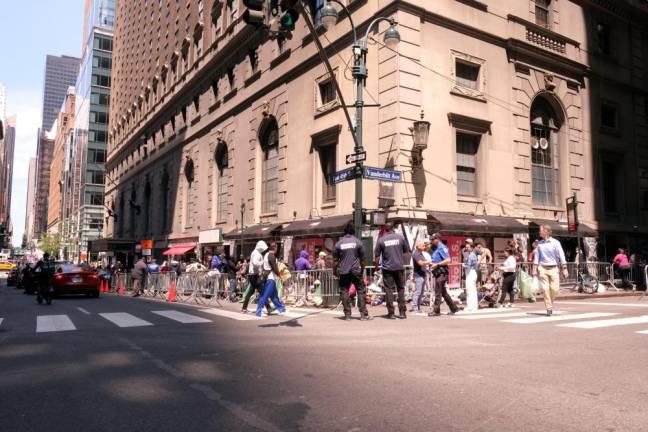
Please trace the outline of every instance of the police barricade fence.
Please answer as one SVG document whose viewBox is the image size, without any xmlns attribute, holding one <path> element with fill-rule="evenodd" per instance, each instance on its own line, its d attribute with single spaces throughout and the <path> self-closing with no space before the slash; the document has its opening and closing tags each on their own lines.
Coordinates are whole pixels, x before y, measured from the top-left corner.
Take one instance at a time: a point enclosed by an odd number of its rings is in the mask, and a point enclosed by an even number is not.
<svg viewBox="0 0 648 432">
<path fill-rule="evenodd" d="M 303 306 L 329 307 L 338 305 L 340 300 L 339 291 L 339 280 L 333 276 L 333 269 L 322 269 L 318 270 L 293 271 L 289 273 L 290 276 L 281 282 L 278 286 L 282 301 L 289 305 Z"/>
<path fill-rule="evenodd" d="M 572 262 L 566 263 L 567 272 L 567 276 L 564 275 L 561 268 L 558 268 L 561 288 L 571 290 L 584 291 L 588 293 L 601 292 L 610 287 L 614 287 L 612 277 L 612 267 L 610 263 L 591 261 L 580 263 Z M 540 294 L 539 282 L 533 275 L 534 264 L 530 262 L 525 262 L 517 264 L 517 273 L 516 282 L 518 287 L 525 283 L 530 283 L 531 294 L 535 295 Z"/>
</svg>

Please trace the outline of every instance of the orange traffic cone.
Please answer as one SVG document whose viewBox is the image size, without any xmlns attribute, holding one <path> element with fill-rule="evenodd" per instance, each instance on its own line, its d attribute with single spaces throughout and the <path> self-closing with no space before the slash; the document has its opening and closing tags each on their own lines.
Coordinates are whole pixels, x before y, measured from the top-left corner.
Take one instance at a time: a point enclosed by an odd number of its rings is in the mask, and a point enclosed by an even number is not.
<svg viewBox="0 0 648 432">
<path fill-rule="evenodd" d="M 175 284 L 173 280 L 171 280 L 170 284 L 167 298 L 167 302 L 176 302 L 176 293 Z"/>
<path fill-rule="evenodd" d="M 124 281 L 123 278 L 120 278 L 119 287 L 118 293 L 121 295 L 124 295 L 125 293 Z"/>
<path fill-rule="evenodd" d="M 100 285 L 100 292 L 102 293 L 106 293 L 107 291 L 106 286 L 106 282 L 105 280 L 101 280 Z"/>
</svg>

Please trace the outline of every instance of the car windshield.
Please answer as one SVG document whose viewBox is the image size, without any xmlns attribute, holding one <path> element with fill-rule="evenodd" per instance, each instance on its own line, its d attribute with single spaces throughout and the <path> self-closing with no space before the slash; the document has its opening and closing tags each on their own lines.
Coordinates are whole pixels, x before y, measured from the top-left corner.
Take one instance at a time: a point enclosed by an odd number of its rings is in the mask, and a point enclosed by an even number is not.
<svg viewBox="0 0 648 432">
<path fill-rule="evenodd" d="M 61 272 L 64 273 L 75 273 L 92 272 L 93 270 L 88 266 L 82 265 L 66 264 L 61 267 Z"/>
</svg>

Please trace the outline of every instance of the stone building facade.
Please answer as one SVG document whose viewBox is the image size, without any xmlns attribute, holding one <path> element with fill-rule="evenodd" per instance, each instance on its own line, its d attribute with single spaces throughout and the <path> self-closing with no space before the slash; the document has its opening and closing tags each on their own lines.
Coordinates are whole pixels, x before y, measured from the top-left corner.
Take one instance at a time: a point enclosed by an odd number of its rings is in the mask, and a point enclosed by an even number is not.
<svg viewBox="0 0 648 432">
<path fill-rule="evenodd" d="M 412 239 L 437 228 L 458 242 L 467 235 L 478 236 L 497 248 L 497 239 L 515 236 L 524 242 L 540 223 L 550 223 L 570 243 L 566 228 L 565 199 L 577 192 L 582 235 L 600 238 L 602 187 L 597 141 L 602 132 L 598 92 L 637 94 L 615 103 L 633 113 L 646 101 L 646 83 L 629 76 L 625 84 L 607 76 L 604 89 L 591 83 L 604 66 L 594 60 L 595 47 L 606 34 L 610 43 L 630 46 L 631 54 L 620 66 L 640 75 L 647 70 L 646 7 L 636 2 L 553 0 L 504 1 L 448 0 L 421 3 L 402 0 L 348 0 L 351 15 L 361 35 L 377 16 L 395 17 L 402 40 L 395 52 L 383 44 L 380 35 L 388 26 L 383 22 L 369 38 L 368 77 L 365 93 L 364 139 L 368 165 L 401 170 L 404 182 L 393 184 L 365 180 L 363 209 L 383 209 Z M 110 210 L 104 236 L 127 243 L 153 238 L 155 255 L 176 244 L 205 246 L 273 236 L 292 246 L 323 237 L 318 246 L 329 248 L 333 235 L 352 212 L 353 182 L 331 185 L 328 175 L 345 167 L 345 155 L 353 152 L 353 141 L 340 104 L 302 17 L 291 39 L 270 40 L 241 21 L 242 2 L 207 0 L 195 2 L 117 3 L 107 171 L 106 204 Z M 350 72 L 352 33 L 346 16 L 332 29 L 318 31 L 348 105 L 353 99 L 354 84 Z M 619 137 L 619 145 L 636 151 L 626 162 L 648 167 L 648 161 L 640 150 L 641 130 L 630 117 L 631 135 Z M 422 114 L 431 124 L 430 140 L 420 159 L 413 150 L 411 126 Z M 628 222 L 645 216 L 629 202 L 639 202 L 640 190 L 628 191 L 620 228 L 629 232 Z M 313 0 L 310 14 L 317 26 L 320 0 Z M 603 34 L 598 26 L 598 15 L 612 23 Z M 637 225 L 636 231 L 648 235 L 648 227 Z M 378 227 L 367 230 L 375 237 Z"/>
</svg>

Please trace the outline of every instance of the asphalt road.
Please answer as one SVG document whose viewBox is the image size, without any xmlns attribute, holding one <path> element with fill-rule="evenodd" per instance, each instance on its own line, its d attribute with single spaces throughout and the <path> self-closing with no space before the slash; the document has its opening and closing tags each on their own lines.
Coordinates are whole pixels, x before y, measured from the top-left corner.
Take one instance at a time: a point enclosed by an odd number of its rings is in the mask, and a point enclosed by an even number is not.
<svg viewBox="0 0 648 432">
<path fill-rule="evenodd" d="M 648 330 L 648 301 L 635 298 L 558 302 L 556 319 L 549 321 L 533 313 L 542 309 L 540 304 L 463 316 L 430 318 L 413 316 L 405 320 L 342 321 L 336 313 L 294 311 L 287 317 L 274 316 L 259 320 L 237 313 L 237 305 L 225 305 L 225 311 L 105 295 L 98 299 L 72 298 L 55 300 L 53 306 L 37 305 L 34 298 L 2 284 L 0 294 L 0 429 L 4 432 L 52 431 L 415 431 L 648 431 L 648 335 L 636 332 Z M 373 315 L 384 314 L 384 307 L 372 310 Z"/>
</svg>

